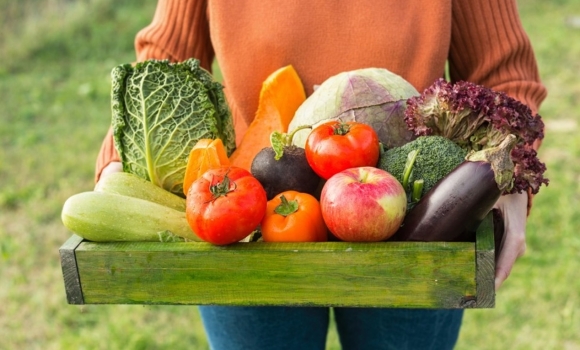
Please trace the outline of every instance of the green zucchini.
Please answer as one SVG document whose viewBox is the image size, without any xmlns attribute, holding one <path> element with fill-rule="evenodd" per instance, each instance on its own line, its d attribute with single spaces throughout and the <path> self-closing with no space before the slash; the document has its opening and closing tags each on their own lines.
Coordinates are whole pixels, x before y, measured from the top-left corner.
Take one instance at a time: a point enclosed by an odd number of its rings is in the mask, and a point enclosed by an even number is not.
<svg viewBox="0 0 580 350">
<path fill-rule="evenodd" d="M 85 239 L 98 242 L 115 241 L 181 241 L 186 240 L 201 241 L 191 229 L 187 221 L 185 212 L 179 211 L 157 203 L 138 198 L 107 192 L 90 191 L 76 194 L 68 198 L 64 204 L 61 215 L 62 222 L 67 228 Z"/>
<path fill-rule="evenodd" d="M 102 178 L 95 187 L 95 191 L 113 193 L 142 199 L 161 204 L 174 209 L 185 212 L 186 204 L 185 199 L 174 194 L 134 174 L 123 172 L 116 172 L 108 175 Z"/>
</svg>

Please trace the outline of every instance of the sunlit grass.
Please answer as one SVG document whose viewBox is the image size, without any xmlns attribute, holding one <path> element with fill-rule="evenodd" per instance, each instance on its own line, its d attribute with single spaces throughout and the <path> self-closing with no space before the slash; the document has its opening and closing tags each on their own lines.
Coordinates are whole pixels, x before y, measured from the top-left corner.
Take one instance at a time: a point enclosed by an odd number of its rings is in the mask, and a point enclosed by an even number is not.
<svg viewBox="0 0 580 350">
<path fill-rule="evenodd" d="M 207 344 L 196 307 L 191 306 L 67 305 L 58 251 L 69 235 L 60 222 L 60 210 L 65 199 L 72 194 L 91 189 L 97 150 L 110 122 L 110 71 L 115 65 L 134 61 L 133 39 L 136 32 L 150 21 L 156 2 L 97 0 L 72 2 L 63 0 L 0 0 L 0 30 L 14 35 L 0 39 L 0 215 L 0 349 L 207 349 Z M 570 16 L 580 16 L 580 11 L 575 0 L 549 2 L 530 0 L 519 2 L 523 21 L 537 53 L 542 78 L 550 94 L 540 111 L 547 125 L 546 136 L 539 156 L 547 162 L 551 183 L 537 195 L 528 225 L 528 252 L 517 264 L 510 278 L 498 292 L 495 309 L 466 311 L 458 349 L 580 349 L 580 244 L 578 207 L 580 199 L 580 140 L 577 136 L 580 120 L 580 28 L 572 26 Z M 33 14 L 37 17 L 22 17 L 22 27 L 11 30 L 16 22 L 5 18 Z M 329 336 L 329 349 L 339 349 L 336 334 L 333 330 Z M 16 4 L 29 7 L 22 11 Z"/>
<path fill-rule="evenodd" d="M 580 15 L 580 7 L 573 1 L 548 2 L 532 1 L 520 1 L 520 7 L 523 22 L 535 49 L 543 82 L 548 87 L 549 94 L 540 111 L 546 123 L 546 136 L 540 150 L 540 158 L 546 162 L 548 169 L 546 175 L 551 181 L 549 186 L 542 189 L 534 201 L 534 205 L 527 229 L 527 253 L 517 263 L 510 277 L 497 294 L 496 308 L 492 310 L 467 310 L 458 349 L 580 349 L 580 271 L 580 238 L 576 233 L 580 225 L 580 216 L 577 209 L 580 201 L 580 162 L 580 141 L 577 136 L 580 122 L 580 60 L 580 28 L 570 25 L 570 17 Z"/>
</svg>

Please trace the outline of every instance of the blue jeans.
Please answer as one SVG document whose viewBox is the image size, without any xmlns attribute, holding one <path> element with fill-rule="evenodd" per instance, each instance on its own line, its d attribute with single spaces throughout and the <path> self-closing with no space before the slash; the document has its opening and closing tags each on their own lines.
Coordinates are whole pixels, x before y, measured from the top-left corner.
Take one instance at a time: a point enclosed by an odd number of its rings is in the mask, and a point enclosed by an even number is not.
<svg viewBox="0 0 580 350">
<path fill-rule="evenodd" d="M 250 307 L 200 306 L 199 308 L 211 349 L 216 350 L 276 350 L 289 349 L 296 350 L 325 349 L 330 313 L 328 308 L 316 307 Z M 464 310 L 387 309 L 373 308 L 334 308 L 334 315 L 337 329 L 343 350 L 379 350 L 383 349 L 410 350 L 436 350 L 453 349 L 458 336 Z"/>
</svg>

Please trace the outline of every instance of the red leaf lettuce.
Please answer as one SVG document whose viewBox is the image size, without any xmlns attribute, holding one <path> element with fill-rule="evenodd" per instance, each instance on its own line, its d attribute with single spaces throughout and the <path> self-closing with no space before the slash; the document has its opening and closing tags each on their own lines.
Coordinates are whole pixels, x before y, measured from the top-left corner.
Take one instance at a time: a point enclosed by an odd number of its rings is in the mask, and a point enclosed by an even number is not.
<svg viewBox="0 0 580 350">
<path fill-rule="evenodd" d="M 548 180 L 542 176 L 547 167 L 537 158 L 537 153 L 532 147 L 534 142 L 543 138 L 544 125 L 539 115 L 533 115 L 529 107 L 502 92 L 498 92 L 486 87 L 463 81 L 451 83 L 439 78 L 420 95 L 408 99 L 405 114 L 405 121 L 409 129 L 417 135 L 439 135 L 449 138 L 468 151 L 473 152 L 497 146 L 510 134 L 516 136 L 516 144 L 511 152 L 511 159 L 514 164 L 513 185 L 505 193 L 518 193 L 529 190 L 535 195 L 542 184 L 548 185 Z"/>
</svg>

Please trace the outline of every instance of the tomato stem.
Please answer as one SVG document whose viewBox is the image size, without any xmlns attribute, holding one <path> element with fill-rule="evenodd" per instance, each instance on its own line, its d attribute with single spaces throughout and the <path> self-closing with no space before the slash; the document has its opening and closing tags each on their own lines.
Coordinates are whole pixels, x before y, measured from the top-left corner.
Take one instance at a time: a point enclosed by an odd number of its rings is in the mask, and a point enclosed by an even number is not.
<svg viewBox="0 0 580 350">
<path fill-rule="evenodd" d="M 342 122 L 339 122 L 333 126 L 334 134 L 335 135 L 347 135 L 350 130 L 350 124 Z"/>
<path fill-rule="evenodd" d="M 299 210 L 299 205 L 298 200 L 294 200 L 288 201 L 286 197 L 282 194 L 280 197 L 281 202 L 274 210 L 275 213 L 283 216 L 286 217 Z"/>
<path fill-rule="evenodd" d="M 214 200 L 222 196 L 226 196 L 229 192 L 231 192 L 235 190 L 235 181 L 233 184 L 233 188 L 232 188 L 230 179 L 227 174 L 227 171 L 221 182 L 218 181 L 217 183 L 213 184 L 213 180 L 211 185 L 210 186 L 210 191 Z"/>
</svg>

